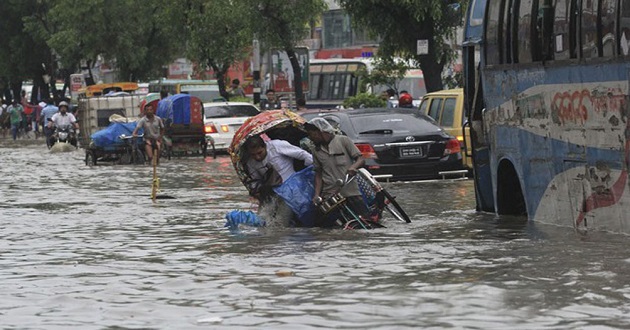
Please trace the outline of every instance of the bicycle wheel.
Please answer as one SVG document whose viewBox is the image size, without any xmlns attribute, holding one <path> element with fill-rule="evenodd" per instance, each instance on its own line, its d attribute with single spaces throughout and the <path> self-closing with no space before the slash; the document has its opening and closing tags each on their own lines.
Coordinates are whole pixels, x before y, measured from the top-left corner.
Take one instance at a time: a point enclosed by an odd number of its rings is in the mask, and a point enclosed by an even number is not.
<svg viewBox="0 0 630 330">
<path fill-rule="evenodd" d="M 411 222 L 409 217 L 399 204 L 391 194 L 387 190 L 383 188 L 380 193 L 384 194 L 385 202 L 385 208 L 397 219 L 401 221 L 405 221 L 407 223 Z"/>
<path fill-rule="evenodd" d="M 145 157 L 143 152 L 138 149 L 134 149 L 132 152 L 131 159 L 132 163 L 135 164 L 140 165 L 145 163 Z"/>
<path fill-rule="evenodd" d="M 86 151 L 86 155 L 85 162 L 87 166 L 93 166 L 97 165 L 97 162 L 96 157 L 93 151 Z"/>
</svg>

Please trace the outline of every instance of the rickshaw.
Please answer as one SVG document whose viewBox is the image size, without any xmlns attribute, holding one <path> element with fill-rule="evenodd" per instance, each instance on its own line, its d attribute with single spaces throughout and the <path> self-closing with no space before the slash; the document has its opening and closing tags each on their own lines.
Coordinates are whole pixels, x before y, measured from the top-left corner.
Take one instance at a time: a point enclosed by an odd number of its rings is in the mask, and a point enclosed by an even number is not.
<svg viewBox="0 0 630 330">
<path fill-rule="evenodd" d="M 85 149 L 86 153 L 85 160 L 86 165 L 93 166 L 100 162 L 112 162 L 116 164 L 144 164 L 145 160 L 143 145 L 142 136 L 135 137 L 131 136 L 137 124 L 135 121 L 129 122 L 124 121 L 120 122 L 114 121 L 106 128 L 95 133 L 90 136 L 90 143 Z M 142 135 L 142 129 L 138 132 Z"/>
<path fill-rule="evenodd" d="M 243 147 L 246 140 L 251 136 L 262 135 L 270 139 L 283 139 L 296 146 L 305 146 L 304 140 L 307 136 L 304 126 L 306 120 L 291 110 L 284 109 L 263 112 L 247 120 L 237 131 L 228 150 L 234 167 L 243 185 L 249 190 L 247 183 L 251 180 L 246 168 L 247 154 Z M 317 206 L 322 214 L 336 212 L 340 215 L 337 224 L 344 229 L 372 228 L 383 227 L 381 222 L 383 210 L 387 209 L 396 219 L 409 223 L 410 219 L 392 195 L 384 189 L 366 169 L 361 169 L 354 178 L 345 178 L 344 184 L 357 179 L 364 201 L 370 210 L 372 217 L 367 221 L 354 214 L 346 203 L 345 198 L 337 194 L 323 201 Z M 311 203 L 314 189 L 312 167 L 303 169 L 296 168 L 298 172 L 286 181 L 300 179 L 308 181 L 300 184 L 304 189 L 284 188 L 288 184 L 294 184 L 286 182 L 273 190 L 284 199 L 299 218 L 296 226 L 314 227 L 313 215 L 315 206 Z M 226 216 L 228 222 L 226 226 L 232 227 L 237 226 L 239 222 L 250 225 L 260 225 L 262 218 L 258 222 L 251 220 L 256 216 L 250 212 L 245 213 L 233 211 Z M 287 192 L 300 195 L 292 195 L 286 196 Z M 303 196 L 309 192 L 311 196 Z"/>
<path fill-rule="evenodd" d="M 207 144 L 204 129 L 204 123 L 203 104 L 199 98 L 186 94 L 176 94 L 167 97 L 159 101 L 157 108 L 156 115 L 164 120 L 165 130 L 164 139 L 165 137 L 164 149 L 169 160 L 172 155 L 201 155 L 205 158 L 207 151 Z"/>
</svg>

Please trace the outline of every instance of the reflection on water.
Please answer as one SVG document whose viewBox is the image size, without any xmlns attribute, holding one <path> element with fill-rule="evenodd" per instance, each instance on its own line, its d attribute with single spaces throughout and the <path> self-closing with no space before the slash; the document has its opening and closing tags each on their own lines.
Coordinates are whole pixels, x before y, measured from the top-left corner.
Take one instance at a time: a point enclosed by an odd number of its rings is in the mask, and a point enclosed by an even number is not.
<svg viewBox="0 0 630 330">
<path fill-rule="evenodd" d="M 111 329 L 332 328 L 500 328 L 537 329 L 630 328 L 630 291 L 626 236 L 601 233 L 579 236 L 569 229 L 531 224 L 520 218 L 499 217 L 475 212 L 472 181 L 385 184 L 412 217 L 411 225 L 385 218 L 386 228 L 368 231 L 279 228 L 243 228 L 234 234 L 224 227 L 226 211 L 253 207 L 228 157 L 173 159 L 160 165 L 161 194 L 175 197 L 152 203 L 149 197 L 152 171 L 149 166 L 84 165 L 82 151 L 50 154 L 43 145 L 0 141 L 0 279 L 0 321 L 5 329 Z"/>
</svg>

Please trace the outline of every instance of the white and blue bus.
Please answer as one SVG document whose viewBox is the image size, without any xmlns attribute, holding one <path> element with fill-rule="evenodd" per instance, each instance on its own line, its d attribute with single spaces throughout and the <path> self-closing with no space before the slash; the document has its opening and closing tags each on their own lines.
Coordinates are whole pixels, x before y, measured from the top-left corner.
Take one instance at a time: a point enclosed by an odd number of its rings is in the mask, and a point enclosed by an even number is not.
<svg viewBox="0 0 630 330">
<path fill-rule="evenodd" d="M 364 70 L 371 73 L 372 67 L 372 58 L 340 59 L 336 58 L 334 59 L 316 59 L 310 60 L 309 67 L 309 90 L 307 96 L 307 103 L 308 107 L 319 108 L 333 108 L 342 104 L 345 99 L 355 96 L 359 93 L 361 83 L 360 77 L 356 72 Z M 423 75 L 421 70 L 417 69 L 410 69 L 402 80 L 398 82 L 398 91 L 407 90 L 419 104 L 422 97 L 426 93 L 426 89 Z M 382 85 L 368 86 L 367 92 L 378 95 L 390 87 Z"/>
<path fill-rule="evenodd" d="M 525 215 L 531 220 L 573 227 L 579 231 L 594 229 L 630 233 L 630 183 L 628 170 L 630 166 L 630 0 L 471 0 L 465 27 L 463 48 L 466 108 L 471 137 L 477 205 L 477 209 L 502 214 Z"/>
</svg>

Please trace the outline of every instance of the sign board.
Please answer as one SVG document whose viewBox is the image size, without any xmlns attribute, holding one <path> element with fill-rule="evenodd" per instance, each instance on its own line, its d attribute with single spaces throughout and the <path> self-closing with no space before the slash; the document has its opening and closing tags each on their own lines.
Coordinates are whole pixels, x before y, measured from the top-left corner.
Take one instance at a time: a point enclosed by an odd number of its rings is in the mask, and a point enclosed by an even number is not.
<svg viewBox="0 0 630 330">
<path fill-rule="evenodd" d="M 421 40 L 417 40 L 417 55 L 427 55 L 429 52 L 429 43 L 427 39 L 423 39 Z"/>
<path fill-rule="evenodd" d="M 85 79 L 83 74 L 71 74 L 70 77 L 70 91 L 71 99 L 73 100 L 77 100 L 78 98 L 79 92 L 82 88 L 86 87 Z"/>
<path fill-rule="evenodd" d="M 272 88 L 277 92 L 294 92 L 293 84 L 294 82 L 294 74 L 292 66 L 286 52 L 278 49 L 270 51 L 270 76 L 265 76 L 264 85 L 264 89 Z M 302 87 L 304 92 L 308 92 L 309 88 L 309 55 L 308 48 L 304 47 L 296 47 L 295 50 L 301 70 L 302 80 Z"/>
</svg>

